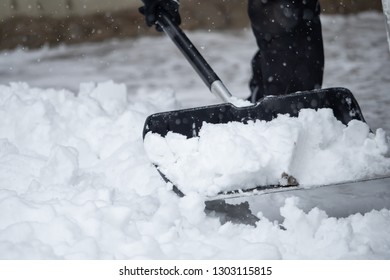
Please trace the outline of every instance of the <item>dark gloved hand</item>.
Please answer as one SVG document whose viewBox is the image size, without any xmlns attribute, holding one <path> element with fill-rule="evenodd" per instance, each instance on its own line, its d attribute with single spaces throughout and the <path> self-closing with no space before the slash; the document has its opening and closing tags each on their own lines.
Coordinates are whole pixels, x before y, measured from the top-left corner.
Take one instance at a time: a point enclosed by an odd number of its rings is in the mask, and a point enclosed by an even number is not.
<svg viewBox="0 0 390 280">
<path fill-rule="evenodd" d="M 143 0 L 144 6 L 139 8 L 140 13 L 144 15 L 146 23 L 149 27 L 155 25 L 159 15 L 161 12 L 165 13 L 172 21 L 178 25 L 182 24 L 181 23 L 181 18 L 179 12 L 179 0 Z M 162 30 L 160 26 L 156 25 L 156 30 L 161 32 Z"/>
</svg>

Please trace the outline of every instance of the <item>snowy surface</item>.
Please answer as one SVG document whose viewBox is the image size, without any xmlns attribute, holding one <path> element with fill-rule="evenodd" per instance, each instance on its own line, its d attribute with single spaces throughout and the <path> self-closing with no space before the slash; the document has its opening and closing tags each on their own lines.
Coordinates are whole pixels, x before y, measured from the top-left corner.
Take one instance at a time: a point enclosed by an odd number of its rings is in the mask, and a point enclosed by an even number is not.
<svg viewBox="0 0 390 280">
<path fill-rule="evenodd" d="M 0 53 L 0 114 L 2 122 L 0 131 L 0 258 L 77 259 L 126 259 L 131 258 L 168 259 L 338 259 L 342 258 L 365 259 L 390 258 L 390 210 L 386 209 L 335 219 L 318 208 L 304 214 L 295 198 L 288 199 L 280 210 L 285 231 L 272 221 L 262 218 L 255 227 L 228 223 L 221 225 L 218 219 L 206 216 L 202 197 L 193 192 L 180 200 L 161 179 L 146 155 L 142 139 L 143 122 L 148 115 L 156 112 L 219 102 L 207 90 L 168 39 L 161 37 L 48 49 L 26 52 L 20 50 Z M 390 96 L 390 62 L 383 15 L 370 13 L 349 17 L 324 17 L 323 21 L 326 55 L 326 70 L 324 87 L 341 86 L 351 89 L 358 101 L 370 127 L 374 131 L 379 128 L 390 132 L 389 112 Z M 255 50 L 254 40 L 249 30 L 237 32 L 198 32 L 189 34 L 236 97 L 248 96 L 247 84 L 250 74 L 249 61 Z M 376 137 L 384 137 L 381 131 Z"/>
</svg>

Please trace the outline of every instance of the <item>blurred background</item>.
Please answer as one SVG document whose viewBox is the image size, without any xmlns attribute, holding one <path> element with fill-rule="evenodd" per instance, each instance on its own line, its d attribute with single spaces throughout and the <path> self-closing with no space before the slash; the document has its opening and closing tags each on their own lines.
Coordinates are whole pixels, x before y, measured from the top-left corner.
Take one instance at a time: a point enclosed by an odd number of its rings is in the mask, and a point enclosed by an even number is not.
<svg viewBox="0 0 390 280">
<path fill-rule="evenodd" d="M 151 28 L 146 28 L 142 17 L 138 12 L 138 7 L 142 5 L 141 0 L 108 0 L 104 1 L 90 0 L 0 0 L 0 50 L 11 49 L 22 47 L 32 49 L 47 45 L 52 46 L 60 44 L 72 44 L 84 42 L 98 42 L 113 38 L 126 38 L 147 35 L 159 35 Z M 181 13 L 183 21 L 182 27 L 189 30 L 198 29 L 235 29 L 249 26 L 246 10 L 247 0 L 181 0 Z M 346 14 L 372 10 L 382 10 L 381 0 L 320 0 L 323 14 Z"/>
</svg>

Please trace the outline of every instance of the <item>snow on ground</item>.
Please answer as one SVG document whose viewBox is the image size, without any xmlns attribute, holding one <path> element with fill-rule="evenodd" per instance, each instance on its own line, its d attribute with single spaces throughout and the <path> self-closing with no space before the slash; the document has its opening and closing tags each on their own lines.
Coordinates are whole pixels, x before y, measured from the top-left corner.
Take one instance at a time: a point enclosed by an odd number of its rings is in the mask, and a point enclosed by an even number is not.
<svg viewBox="0 0 390 280">
<path fill-rule="evenodd" d="M 150 113 L 217 102 L 167 39 L 162 37 L 63 47 L 26 52 L 21 50 L 1 52 L 0 77 L 0 112 L 2 123 L 0 129 L 0 258 L 5 259 L 113 259 L 233 259 L 337 259 L 341 258 L 366 259 L 390 259 L 390 210 L 386 209 L 336 219 L 317 208 L 306 214 L 299 208 L 296 199 L 290 198 L 280 210 L 285 230 L 272 221 L 262 217 L 255 227 L 228 223 L 221 225 L 218 219 L 206 216 L 202 197 L 194 193 L 179 199 L 161 179 L 146 155 L 141 137 L 144 120 Z M 326 55 L 325 87 L 342 86 L 352 89 L 372 130 L 380 128 L 390 132 L 389 113 L 386 107 L 390 104 L 389 85 L 390 63 L 383 16 L 374 13 L 348 17 L 326 16 L 323 20 Z M 249 62 L 255 50 L 254 40 L 249 30 L 232 32 L 196 32 L 190 34 L 221 77 L 237 97 L 248 96 L 247 83 L 250 75 Z"/>
</svg>

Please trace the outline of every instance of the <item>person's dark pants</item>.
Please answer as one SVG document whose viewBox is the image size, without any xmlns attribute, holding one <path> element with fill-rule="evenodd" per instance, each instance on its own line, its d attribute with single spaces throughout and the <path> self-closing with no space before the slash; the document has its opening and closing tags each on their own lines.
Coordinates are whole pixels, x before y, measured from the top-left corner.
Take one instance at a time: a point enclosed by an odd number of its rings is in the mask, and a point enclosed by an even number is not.
<svg viewBox="0 0 390 280">
<path fill-rule="evenodd" d="M 324 57 L 320 15 L 319 0 L 300 0 L 296 1 L 280 0 L 248 0 L 248 12 L 259 49 L 252 61 L 253 76 L 250 82 L 250 87 L 252 94 L 250 100 L 254 102 L 267 95 L 282 95 L 299 91 L 309 90 L 320 88 L 322 84 L 324 63 Z"/>
</svg>

